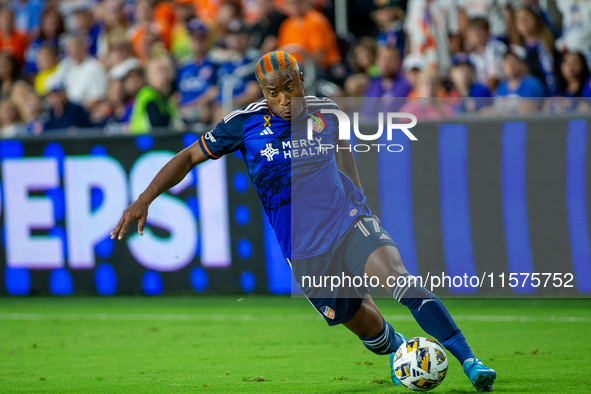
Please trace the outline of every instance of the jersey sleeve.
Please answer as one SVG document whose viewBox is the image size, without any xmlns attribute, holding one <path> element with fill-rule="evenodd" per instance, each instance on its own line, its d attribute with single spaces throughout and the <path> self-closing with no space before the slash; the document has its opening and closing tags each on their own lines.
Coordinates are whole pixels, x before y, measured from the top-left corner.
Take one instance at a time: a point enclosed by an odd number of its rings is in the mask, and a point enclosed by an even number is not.
<svg viewBox="0 0 591 394">
<path fill-rule="evenodd" d="M 226 154 L 239 150 L 243 144 L 243 123 L 236 121 L 229 120 L 227 124 L 225 121 L 218 123 L 214 129 L 206 133 L 199 138 L 199 143 L 202 150 L 209 159 L 217 159 Z"/>
</svg>

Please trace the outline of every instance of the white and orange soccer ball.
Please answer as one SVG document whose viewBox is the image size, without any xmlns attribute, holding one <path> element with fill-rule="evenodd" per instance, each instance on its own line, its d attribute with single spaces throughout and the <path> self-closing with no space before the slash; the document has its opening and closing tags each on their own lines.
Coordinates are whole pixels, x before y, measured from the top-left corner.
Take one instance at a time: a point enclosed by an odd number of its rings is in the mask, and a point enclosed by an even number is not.
<svg viewBox="0 0 591 394">
<path fill-rule="evenodd" d="M 394 372 L 397 377 L 404 386 L 414 391 L 428 391 L 440 385 L 446 375 L 448 367 L 448 361 L 446 353 L 438 343 L 431 339 L 423 337 L 414 337 L 403 343 L 396 351 L 393 364 Z"/>
</svg>

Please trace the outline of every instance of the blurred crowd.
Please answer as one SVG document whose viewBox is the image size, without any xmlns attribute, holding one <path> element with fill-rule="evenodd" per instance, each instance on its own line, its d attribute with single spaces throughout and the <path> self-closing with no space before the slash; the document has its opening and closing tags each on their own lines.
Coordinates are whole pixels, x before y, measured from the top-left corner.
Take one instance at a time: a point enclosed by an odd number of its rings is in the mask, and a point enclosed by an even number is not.
<svg viewBox="0 0 591 394">
<path fill-rule="evenodd" d="M 517 114 L 533 111 L 560 112 L 589 110 L 591 91 L 589 66 L 591 58 L 591 0 L 553 0 L 563 22 L 552 23 L 548 10 L 534 0 L 348 0 L 349 33 L 337 35 L 334 28 L 334 2 L 327 0 L 0 0 L 0 137 L 9 138 L 83 128 L 97 128 L 109 133 L 143 133 L 162 126 L 182 130 L 195 124 L 213 124 L 223 117 L 223 104 L 230 99 L 232 107 L 241 107 L 262 97 L 252 67 L 262 54 L 280 48 L 295 55 L 303 69 L 315 71 L 312 89 L 317 95 L 352 97 L 409 97 L 405 109 L 425 114 L 425 118 L 461 112 Z"/>
</svg>

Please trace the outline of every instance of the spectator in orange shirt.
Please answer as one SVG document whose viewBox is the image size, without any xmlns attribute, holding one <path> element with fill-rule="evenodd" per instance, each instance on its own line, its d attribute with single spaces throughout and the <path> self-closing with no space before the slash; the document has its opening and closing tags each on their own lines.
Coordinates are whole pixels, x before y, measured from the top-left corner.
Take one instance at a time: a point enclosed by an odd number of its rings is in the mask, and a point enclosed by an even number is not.
<svg viewBox="0 0 591 394">
<path fill-rule="evenodd" d="M 204 21 L 208 24 L 213 24 L 217 14 L 218 14 L 219 7 L 223 0 L 195 0 L 196 7 L 196 11 L 198 18 Z"/>
<path fill-rule="evenodd" d="M 238 0 L 224 0 L 219 6 L 214 22 L 209 34 L 213 42 L 217 45 L 223 46 L 224 36 L 226 33 L 226 28 L 229 22 L 236 19 L 243 20 L 243 8 L 241 2 Z"/>
<path fill-rule="evenodd" d="M 170 49 L 171 41 L 171 37 L 172 29 L 175 23 L 176 19 L 175 10 L 173 4 L 168 0 L 164 1 L 158 1 L 154 9 L 154 21 L 160 34 L 161 38 L 167 49 Z"/>
<path fill-rule="evenodd" d="M 329 68 L 342 60 L 337 44 L 336 36 L 330 23 L 324 15 L 313 8 L 309 0 L 284 0 L 284 9 L 289 18 L 282 23 L 279 30 L 278 39 L 278 47 L 293 54 L 299 62 L 303 63 L 305 54 L 311 56 L 316 66 L 325 69 Z"/>
<path fill-rule="evenodd" d="M 167 49 L 170 47 L 170 35 L 172 26 L 169 26 L 167 22 L 167 14 L 165 5 L 161 10 L 160 20 L 155 20 L 155 9 L 150 0 L 138 0 L 135 5 L 135 9 L 134 16 L 136 23 L 129 31 L 129 38 L 132 43 L 135 55 L 144 64 L 149 56 L 145 49 L 145 39 L 146 33 L 150 32 L 158 34 L 159 38 L 164 44 Z"/>
<path fill-rule="evenodd" d="M 9 8 L 5 7 L 0 10 L 0 50 L 8 52 L 18 61 L 21 66 L 24 62 L 24 54 L 28 44 L 28 40 L 26 36 L 16 31 L 14 27 L 14 12 Z"/>
</svg>

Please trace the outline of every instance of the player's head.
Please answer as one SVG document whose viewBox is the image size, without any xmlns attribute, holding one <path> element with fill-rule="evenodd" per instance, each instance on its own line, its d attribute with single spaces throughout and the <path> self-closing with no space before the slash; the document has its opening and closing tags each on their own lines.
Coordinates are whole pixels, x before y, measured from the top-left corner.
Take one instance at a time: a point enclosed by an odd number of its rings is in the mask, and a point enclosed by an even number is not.
<svg viewBox="0 0 591 394">
<path fill-rule="evenodd" d="M 284 51 L 275 51 L 265 54 L 259 61 L 257 65 L 255 74 L 264 95 L 267 100 L 272 111 L 279 115 L 282 119 L 289 121 L 301 113 L 302 108 L 293 108 L 292 112 L 291 101 L 291 97 L 304 97 L 304 79 L 296 60 L 292 55 Z"/>
</svg>

